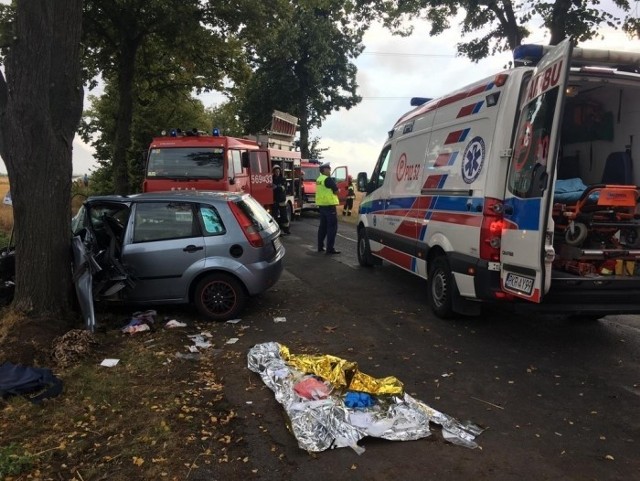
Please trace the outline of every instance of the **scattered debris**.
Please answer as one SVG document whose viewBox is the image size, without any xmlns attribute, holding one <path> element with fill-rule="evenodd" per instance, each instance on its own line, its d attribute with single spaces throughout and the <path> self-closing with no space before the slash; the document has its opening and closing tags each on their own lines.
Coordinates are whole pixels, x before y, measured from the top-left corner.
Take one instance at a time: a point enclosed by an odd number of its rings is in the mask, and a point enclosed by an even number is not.
<svg viewBox="0 0 640 481">
<path fill-rule="evenodd" d="M 82 329 L 73 329 L 61 336 L 55 338 L 52 343 L 52 356 L 58 366 L 62 367 L 66 367 L 78 361 L 92 350 L 92 346 L 98 344 L 92 332 Z"/>
<path fill-rule="evenodd" d="M 227 340 L 226 344 L 234 344 L 239 341 L 239 338 L 231 338 Z"/>
<path fill-rule="evenodd" d="M 286 322 L 286 317 L 274 317 L 274 323 L 281 323 Z"/>
<path fill-rule="evenodd" d="M 165 324 L 165 328 L 173 328 L 186 327 L 187 325 L 186 323 L 177 321 L 178 320 L 173 319 L 171 320 L 170 320 Z"/>
<path fill-rule="evenodd" d="M 202 355 L 198 352 L 194 353 L 185 353 L 175 352 L 175 357 L 179 359 L 190 360 L 200 360 L 201 356 Z"/>
<path fill-rule="evenodd" d="M 238 324 L 236 323 L 241 322 L 241 319 L 233 319 L 226 321 L 226 323 L 233 324 Z"/>
<path fill-rule="evenodd" d="M 109 367 L 114 367 L 119 363 L 119 359 L 107 358 L 100 363 L 100 366 Z"/>
</svg>

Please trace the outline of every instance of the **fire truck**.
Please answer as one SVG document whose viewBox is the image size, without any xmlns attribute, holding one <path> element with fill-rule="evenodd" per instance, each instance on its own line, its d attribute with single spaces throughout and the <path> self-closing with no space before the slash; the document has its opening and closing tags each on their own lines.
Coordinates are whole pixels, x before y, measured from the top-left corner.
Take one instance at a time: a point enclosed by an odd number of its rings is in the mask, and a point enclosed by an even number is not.
<svg viewBox="0 0 640 481">
<path fill-rule="evenodd" d="M 240 192 L 248 192 L 266 208 L 273 211 L 272 168 L 276 165 L 280 166 L 283 174 L 287 180 L 287 209 L 290 219 L 300 214 L 302 207 L 301 159 L 300 152 L 295 149 L 294 139 L 297 126 L 297 118 L 285 113 L 277 111 L 273 113 L 271 128 L 268 134 L 238 138 L 221 135 L 219 129 L 213 129 L 210 134 L 196 129 L 186 131 L 172 129 L 153 139 L 148 151 L 142 192 L 181 190 L 210 190 Z"/>
</svg>

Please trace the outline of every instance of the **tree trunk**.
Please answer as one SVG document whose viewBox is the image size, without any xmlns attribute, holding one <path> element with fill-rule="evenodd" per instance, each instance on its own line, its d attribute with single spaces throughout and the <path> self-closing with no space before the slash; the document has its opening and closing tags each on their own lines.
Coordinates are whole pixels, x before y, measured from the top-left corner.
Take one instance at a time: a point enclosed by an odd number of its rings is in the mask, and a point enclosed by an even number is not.
<svg viewBox="0 0 640 481">
<path fill-rule="evenodd" d="M 113 169 L 115 194 L 125 195 L 130 193 L 127 154 L 131 144 L 131 127 L 133 115 L 133 83 L 135 67 L 135 59 L 139 40 L 123 37 L 118 70 L 118 107 L 112 164 Z"/>
<path fill-rule="evenodd" d="M 82 111 L 83 94 L 80 65 L 80 40 L 82 20 L 82 0 L 18 0 L 17 6 L 14 41 L 10 46 L 5 65 L 5 77 L 0 74 L 0 151 L 8 171 L 13 204 L 16 254 L 16 285 L 13 307 L 34 317 L 48 319 L 68 316 L 71 309 L 70 200 L 72 171 L 72 144 Z"/>
<path fill-rule="evenodd" d="M 552 45 L 556 45 L 566 38 L 567 30 L 567 26 L 568 14 L 572 4 L 572 0 L 556 0 L 552 8 L 552 13 L 549 22 L 549 28 L 551 36 L 549 44 Z"/>
</svg>

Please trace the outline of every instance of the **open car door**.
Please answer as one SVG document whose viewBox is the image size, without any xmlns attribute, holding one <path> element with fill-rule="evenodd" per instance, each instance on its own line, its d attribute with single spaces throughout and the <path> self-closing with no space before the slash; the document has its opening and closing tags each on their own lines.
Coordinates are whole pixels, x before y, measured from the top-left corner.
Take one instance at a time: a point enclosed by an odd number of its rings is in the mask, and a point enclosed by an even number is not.
<svg viewBox="0 0 640 481">
<path fill-rule="evenodd" d="M 551 265 L 554 255 L 552 243 L 553 237 L 553 225 L 551 217 L 554 172 L 559 143 L 563 106 L 564 93 L 567 81 L 572 47 L 569 38 L 557 45 L 549 48 L 539 62 L 522 95 L 519 121 L 508 169 L 508 177 L 504 199 L 504 224 L 501 243 L 501 285 L 503 290 L 516 296 L 539 304 L 549 288 L 551 279 Z"/>
</svg>

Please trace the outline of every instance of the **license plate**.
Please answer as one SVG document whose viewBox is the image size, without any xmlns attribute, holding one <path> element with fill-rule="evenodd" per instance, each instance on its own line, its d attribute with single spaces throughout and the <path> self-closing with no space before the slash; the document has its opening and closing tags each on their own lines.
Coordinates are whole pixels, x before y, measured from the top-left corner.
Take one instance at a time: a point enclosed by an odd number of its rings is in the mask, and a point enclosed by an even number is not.
<svg viewBox="0 0 640 481">
<path fill-rule="evenodd" d="M 273 244 L 276 251 L 280 250 L 282 247 L 282 242 L 280 238 L 278 237 L 274 239 Z"/>
<path fill-rule="evenodd" d="M 508 273 L 505 280 L 505 286 L 508 288 L 529 294 L 533 292 L 534 279 L 517 275 L 512 273 Z"/>
</svg>

